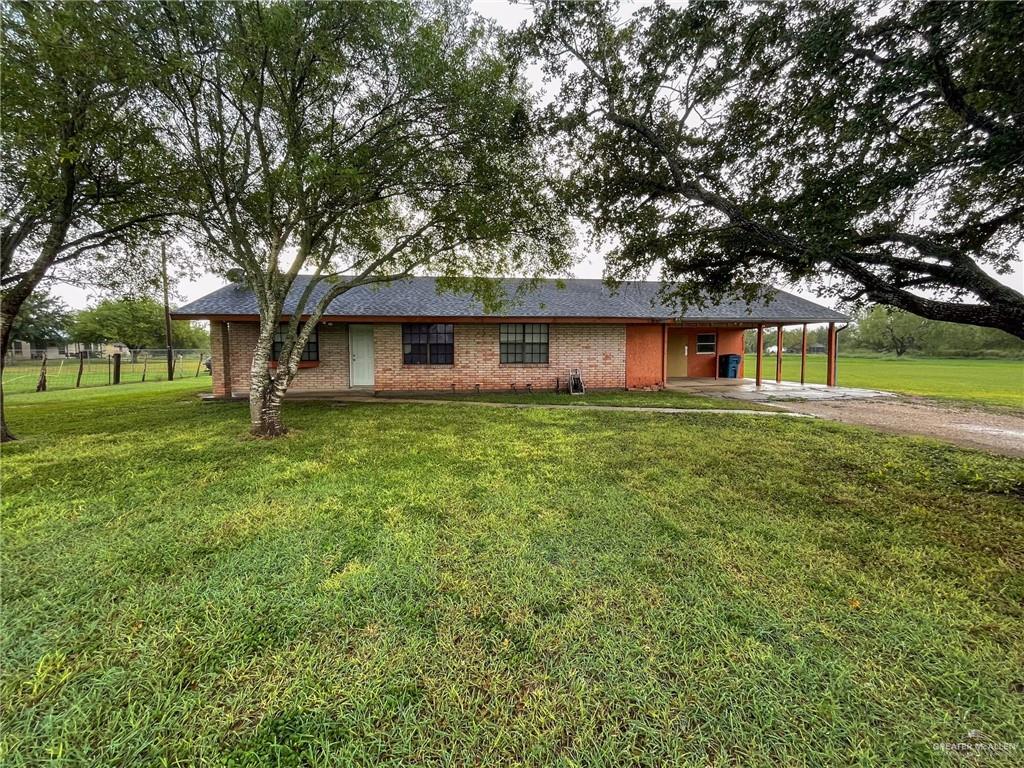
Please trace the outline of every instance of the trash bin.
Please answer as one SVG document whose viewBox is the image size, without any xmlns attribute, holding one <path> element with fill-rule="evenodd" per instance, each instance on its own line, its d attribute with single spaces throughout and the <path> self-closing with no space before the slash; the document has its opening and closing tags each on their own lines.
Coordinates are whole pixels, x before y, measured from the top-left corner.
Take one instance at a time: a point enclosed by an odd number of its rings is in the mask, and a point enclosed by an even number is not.
<svg viewBox="0 0 1024 768">
<path fill-rule="evenodd" d="M 737 354 L 727 354 L 719 356 L 719 378 L 738 378 L 741 356 Z"/>
</svg>

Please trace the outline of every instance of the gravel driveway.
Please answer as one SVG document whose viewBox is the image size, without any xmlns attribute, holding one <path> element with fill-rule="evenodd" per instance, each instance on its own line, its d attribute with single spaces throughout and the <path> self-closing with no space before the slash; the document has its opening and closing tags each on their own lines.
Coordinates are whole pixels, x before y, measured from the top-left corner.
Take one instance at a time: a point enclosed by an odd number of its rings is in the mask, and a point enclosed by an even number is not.
<svg viewBox="0 0 1024 768">
<path fill-rule="evenodd" d="M 990 411 L 963 405 L 949 405 L 917 398 L 900 397 L 896 398 L 859 400 L 803 401 L 772 402 L 777 406 L 796 412 L 809 414 L 845 423 L 867 426 L 886 432 L 935 438 L 961 446 L 1013 457 L 1024 457 L 1024 413 Z"/>
</svg>

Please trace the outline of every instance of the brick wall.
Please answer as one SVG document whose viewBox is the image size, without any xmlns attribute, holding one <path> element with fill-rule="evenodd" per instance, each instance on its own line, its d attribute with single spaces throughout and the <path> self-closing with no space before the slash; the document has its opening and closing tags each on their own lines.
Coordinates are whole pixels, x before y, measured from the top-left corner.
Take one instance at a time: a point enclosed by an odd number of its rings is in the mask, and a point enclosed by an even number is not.
<svg viewBox="0 0 1024 768">
<path fill-rule="evenodd" d="M 318 367 L 300 368 L 290 388 L 291 392 L 346 389 L 348 385 L 348 341 L 347 324 L 320 324 L 319 329 L 319 341 L 320 361 Z M 232 322 L 229 326 L 231 387 L 233 394 L 248 394 L 252 356 L 258 336 L 258 325 L 254 323 L 242 323 Z M 211 323 L 211 346 L 214 356 L 214 395 L 220 394 L 217 389 L 218 351 L 220 347 L 214 338 L 212 328 L 219 324 Z"/>
<path fill-rule="evenodd" d="M 506 390 L 514 383 L 519 390 L 530 384 L 535 389 L 553 389 L 557 378 L 564 388 L 569 368 L 580 368 L 586 385 L 595 388 L 621 388 L 625 386 L 625 325 L 581 325 L 549 324 L 549 364 L 500 364 L 499 343 L 499 324 L 455 324 L 454 346 L 454 366 L 402 365 L 401 324 L 374 326 L 375 357 L 375 390 L 451 390 L 473 390 L 478 383 L 482 390 Z"/>
<path fill-rule="evenodd" d="M 479 384 L 482 390 L 506 390 L 513 385 L 522 390 L 529 384 L 535 389 L 554 389 L 556 378 L 564 388 L 569 368 L 581 368 L 586 386 L 596 388 L 623 388 L 625 384 L 625 325 L 573 325 L 553 324 L 549 326 L 549 364 L 500 364 L 498 324 L 456 324 L 454 362 L 452 366 L 404 365 L 402 361 L 401 324 L 374 325 L 375 391 L 430 390 L 472 390 Z M 291 387 L 293 391 L 339 390 L 348 388 L 349 366 L 348 325 L 320 325 L 320 361 L 317 367 L 300 369 Z M 258 324 L 232 322 L 229 327 L 231 391 L 237 395 L 248 394 L 252 351 L 258 336 Z M 211 323 L 211 341 L 214 358 L 214 394 L 223 396 L 227 391 L 220 362 L 223 323 Z"/>
<path fill-rule="evenodd" d="M 230 397 L 231 393 L 225 374 L 225 367 L 222 363 L 226 356 L 230 358 L 226 323 L 214 321 L 210 323 L 210 332 L 212 367 L 212 393 L 217 397 Z"/>
</svg>

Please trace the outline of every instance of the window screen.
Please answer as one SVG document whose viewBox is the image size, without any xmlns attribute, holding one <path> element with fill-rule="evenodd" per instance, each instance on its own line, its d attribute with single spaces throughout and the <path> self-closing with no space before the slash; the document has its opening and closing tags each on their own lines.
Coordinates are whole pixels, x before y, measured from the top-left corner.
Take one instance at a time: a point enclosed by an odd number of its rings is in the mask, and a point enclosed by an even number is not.
<svg viewBox="0 0 1024 768">
<path fill-rule="evenodd" d="M 404 324 L 402 328 L 403 340 L 403 362 L 408 365 L 425 364 L 452 365 L 454 361 L 454 324 Z"/>
<path fill-rule="evenodd" d="M 549 359 L 549 339 L 548 324 L 501 324 L 500 329 L 500 363 L 547 363 Z"/>
<path fill-rule="evenodd" d="M 697 354 L 714 354 L 716 351 L 716 333 L 701 333 L 696 335 L 696 350 Z"/>
<path fill-rule="evenodd" d="M 300 361 L 319 361 L 318 327 L 314 327 L 303 349 Z M 283 347 L 287 325 L 281 325 L 274 335 L 271 356 L 271 360 L 278 361 Z M 301 333 L 305 323 L 300 323 L 298 327 L 298 333 Z"/>
</svg>

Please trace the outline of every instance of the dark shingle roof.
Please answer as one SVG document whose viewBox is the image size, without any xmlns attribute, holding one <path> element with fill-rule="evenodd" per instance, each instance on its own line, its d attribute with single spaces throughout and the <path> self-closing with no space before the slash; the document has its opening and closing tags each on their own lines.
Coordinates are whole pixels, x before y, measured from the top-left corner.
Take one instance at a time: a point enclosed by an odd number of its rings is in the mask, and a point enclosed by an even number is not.
<svg viewBox="0 0 1024 768">
<path fill-rule="evenodd" d="M 691 306 L 680 316 L 678 310 L 665 305 L 658 298 L 661 282 L 624 282 L 613 292 L 600 280 L 590 279 L 548 280 L 491 316 L 485 313 L 479 301 L 470 295 L 438 291 L 433 277 L 415 277 L 385 285 L 356 287 L 333 300 L 325 314 L 333 316 L 411 317 L 415 316 L 455 318 L 476 317 L 615 318 L 642 320 L 793 322 L 823 322 L 848 320 L 845 315 L 776 288 L 772 300 L 748 306 L 744 301 L 728 300 L 700 308 Z M 246 287 L 229 285 L 181 307 L 173 313 L 175 317 L 252 316 L 259 314 L 254 294 Z M 284 314 L 291 314 L 309 277 L 299 275 L 285 304 Z M 520 280 L 505 280 L 506 296 L 511 297 Z M 328 288 L 322 282 L 314 291 L 309 306 Z"/>
</svg>

